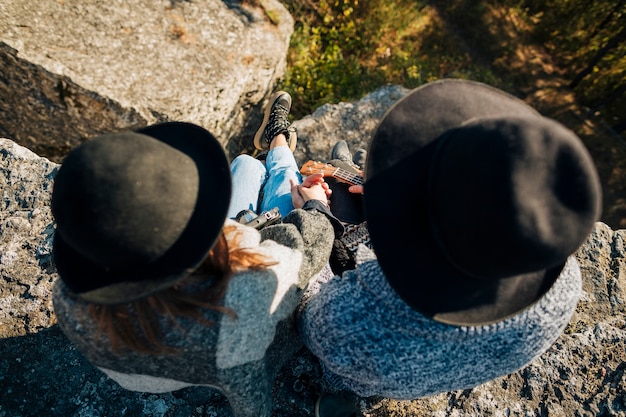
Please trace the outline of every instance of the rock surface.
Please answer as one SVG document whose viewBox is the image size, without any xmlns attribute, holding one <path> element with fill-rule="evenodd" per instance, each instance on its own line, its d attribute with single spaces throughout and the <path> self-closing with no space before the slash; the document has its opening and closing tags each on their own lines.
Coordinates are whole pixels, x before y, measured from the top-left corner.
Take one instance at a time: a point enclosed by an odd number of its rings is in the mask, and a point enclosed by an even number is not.
<svg viewBox="0 0 626 417">
<path fill-rule="evenodd" d="M 0 216 L 0 390 L 0 417 L 17 416 L 101 416 L 110 415 L 149 416 L 230 416 L 229 408 L 220 394 L 208 388 L 192 388 L 166 394 L 142 394 L 123 390 L 90 365 L 68 342 L 56 324 L 50 301 L 51 287 L 57 275 L 51 262 L 52 219 L 49 208 L 49 196 L 57 165 L 7 139 L 0 141 L 0 187 L 4 204 Z M 448 393 L 413 401 L 397 401 L 381 398 L 354 398 L 368 417 L 399 416 L 459 417 L 464 416 L 626 416 L 626 230 L 613 231 L 604 223 L 597 223 L 595 230 L 576 255 L 583 269 L 584 294 L 567 329 L 550 350 L 520 371 L 469 390 Z M 365 145 L 378 120 L 395 101 L 407 93 L 403 88 L 390 86 L 378 90 L 356 102 L 322 106 L 313 114 L 295 122 L 299 132 L 298 160 L 326 158 L 330 148 L 339 137 L 347 140 L 353 148 Z M 304 350 L 290 360 L 275 383 L 275 416 L 312 416 L 315 397 L 325 389 L 317 361 Z"/>
<path fill-rule="evenodd" d="M 246 1 L 194 0 L 76 1 L 6 0 L 0 3 L 0 136 L 8 137 L 43 156 L 59 161 L 70 148 L 100 133 L 138 127 L 160 121 L 173 120 L 194 122 L 210 130 L 228 148 L 240 148 L 241 137 L 246 137 L 260 122 L 258 108 L 284 74 L 289 41 L 293 28 L 293 19 L 278 0 Z"/>
<path fill-rule="evenodd" d="M 378 123 L 386 111 L 398 100 L 406 95 L 410 90 L 397 85 L 382 87 L 353 103 L 326 104 L 317 109 L 312 115 L 307 116 L 300 120 L 294 121 L 293 125 L 298 131 L 298 146 L 293 154 L 300 165 L 310 159 L 325 161 L 330 160 L 330 152 L 335 143 L 339 140 L 345 140 L 353 153 L 357 148 L 367 149 L 371 138 Z"/>
</svg>

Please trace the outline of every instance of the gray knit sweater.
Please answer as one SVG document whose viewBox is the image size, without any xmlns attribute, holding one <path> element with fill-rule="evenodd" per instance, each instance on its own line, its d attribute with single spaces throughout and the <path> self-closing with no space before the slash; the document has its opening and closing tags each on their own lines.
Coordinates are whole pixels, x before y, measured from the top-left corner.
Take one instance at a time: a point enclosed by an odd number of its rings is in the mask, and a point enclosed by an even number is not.
<svg viewBox="0 0 626 417">
<path fill-rule="evenodd" d="M 226 395 L 236 416 L 269 416 L 271 409 L 271 384 L 279 369 L 293 352 L 302 346 L 295 327 L 294 310 L 309 279 L 325 265 L 330 254 L 335 233 L 326 215 L 316 211 L 294 210 L 284 218 L 284 223 L 265 228 L 260 232 L 227 219 L 226 224 L 236 225 L 243 234 L 242 245 L 266 255 L 279 263 L 265 270 L 239 272 L 232 277 L 222 304 L 232 309 L 237 315 L 237 319 L 209 310 L 204 312 L 205 317 L 214 322 L 212 326 L 190 319 L 180 319 L 181 330 L 165 317 L 159 317 L 166 345 L 180 349 L 177 353 L 156 356 L 132 351 L 116 352 L 112 349 L 108 337 L 100 332 L 88 311 L 88 303 L 75 295 L 59 279 L 55 284 L 53 298 L 55 312 L 62 330 L 76 347 L 87 359 L 126 389 L 145 392 L 166 392 L 194 385 L 206 385 L 218 388 Z"/>
<path fill-rule="evenodd" d="M 576 260 L 571 256 L 554 285 L 540 300 L 513 316 L 493 324 L 469 327 L 444 324 L 434 321 L 415 311 L 402 301 L 387 282 L 373 252 L 361 245 L 358 252 L 359 267 L 342 275 L 314 281 L 303 298 L 299 323 L 305 345 L 319 358 L 324 368 L 326 379 L 337 389 L 348 389 L 364 397 L 376 395 L 397 399 L 414 399 L 443 392 L 470 388 L 500 376 L 514 372 L 548 349 L 561 333 L 572 315 L 581 291 L 581 274 Z"/>
</svg>

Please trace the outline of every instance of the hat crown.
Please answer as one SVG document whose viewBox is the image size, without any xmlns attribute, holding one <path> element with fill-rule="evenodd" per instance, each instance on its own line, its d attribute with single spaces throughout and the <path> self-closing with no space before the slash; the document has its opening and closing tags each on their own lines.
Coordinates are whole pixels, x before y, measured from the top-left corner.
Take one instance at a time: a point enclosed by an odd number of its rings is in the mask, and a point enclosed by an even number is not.
<svg viewBox="0 0 626 417">
<path fill-rule="evenodd" d="M 544 118 L 509 118 L 475 120 L 450 132 L 441 140 L 430 173 L 428 199 L 431 203 L 429 213 L 433 234 L 450 262 L 465 274 L 482 279 L 499 279 L 552 267 L 561 263 L 582 244 L 599 214 L 598 183 L 592 161 L 577 137 L 558 123 Z"/>
<path fill-rule="evenodd" d="M 132 132 L 105 135 L 83 144 L 66 158 L 57 176 L 53 196 L 53 209 L 57 224 L 57 231 L 77 252 L 106 269 L 115 269 L 148 264 L 164 254 L 179 238 L 193 213 L 198 192 L 198 172 L 192 160 L 181 152 L 148 136 Z"/>
</svg>

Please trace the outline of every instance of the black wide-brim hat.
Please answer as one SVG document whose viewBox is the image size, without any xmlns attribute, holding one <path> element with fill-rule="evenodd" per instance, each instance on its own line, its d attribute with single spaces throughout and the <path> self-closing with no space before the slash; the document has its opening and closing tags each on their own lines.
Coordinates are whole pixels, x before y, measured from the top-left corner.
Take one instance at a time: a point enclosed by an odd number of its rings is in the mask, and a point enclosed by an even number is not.
<svg viewBox="0 0 626 417">
<path fill-rule="evenodd" d="M 542 116 L 519 99 L 487 85 L 470 81 L 446 79 L 415 89 L 389 109 L 378 126 L 370 145 L 365 173 L 364 203 L 371 239 L 381 267 L 389 283 L 404 301 L 416 310 L 439 321 L 457 325 L 475 325 L 494 322 L 517 312 L 539 299 L 553 284 L 568 257 L 585 241 L 600 213 L 600 185 L 593 161 L 578 137 L 558 123 Z"/>
<path fill-rule="evenodd" d="M 115 304 L 136 300 L 171 286 L 196 268 L 203 260 L 221 232 L 230 201 L 231 181 L 229 165 L 222 147 L 212 134 L 197 125 L 180 122 L 168 122 L 136 130 L 102 135 L 79 146 L 66 157 L 56 176 L 52 198 L 52 211 L 56 222 L 53 255 L 60 277 L 71 290 L 88 301 L 104 304 Z"/>
</svg>

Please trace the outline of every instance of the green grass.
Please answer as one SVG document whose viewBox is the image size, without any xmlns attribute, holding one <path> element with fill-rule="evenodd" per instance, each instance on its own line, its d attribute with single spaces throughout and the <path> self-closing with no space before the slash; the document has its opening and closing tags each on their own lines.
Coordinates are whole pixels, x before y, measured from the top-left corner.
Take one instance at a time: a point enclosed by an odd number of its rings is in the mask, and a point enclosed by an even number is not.
<svg viewBox="0 0 626 417">
<path fill-rule="evenodd" d="M 298 118 L 310 113 L 322 104 L 356 100 L 379 87 L 388 84 L 398 84 L 411 88 L 444 77 L 468 78 L 500 85 L 498 77 L 487 67 L 474 63 L 467 52 L 440 18 L 436 9 L 423 2 L 403 0 L 391 2 L 381 0 L 299 1 L 295 0 L 283 2 L 296 20 L 295 31 L 291 39 L 286 77 L 279 87 L 292 93 L 296 98 L 293 109 L 294 118 Z"/>
<path fill-rule="evenodd" d="M 297 118 L 310 113 L 322 104 L 356 100 L 384 84 L 397 84 L 412 88 L 433 80 L 448 77 L 466 78 L 484 82 L 522 96 L 538 85 L 537 67 L 531 68 L 535 50 L 531 50 L 533 44 L 552 57 L 550 63 L 568 82 L 608 39 L 617 32 L 626 18 L 626 7 L 606 25 L 599 24 L 617 4 L 617 0 L 606 1 L 592 0 L 583 4 L 572 0 L 399 0 L 395 1 L 373 0 L 285 0 L 284 4 L 296 20 L 295 31 L 291 39 L 286 76 L 279 87 L 293 93 L 295 100 L 293 115 Z M 625 45 L 621 45 L 605 57 L 594 70 L 598 73 L 586 78 L 574 92 L 581 103 L 592 108 L 616 86 L 623 84 L 626 79 Z M 609 124 L 619 121 L 626 95 L 602 111 Z"/>
</svg>

